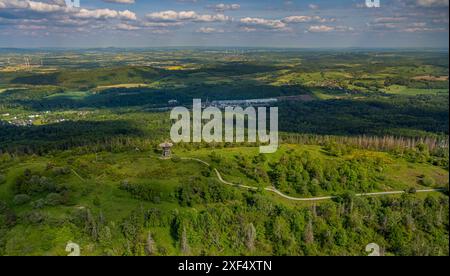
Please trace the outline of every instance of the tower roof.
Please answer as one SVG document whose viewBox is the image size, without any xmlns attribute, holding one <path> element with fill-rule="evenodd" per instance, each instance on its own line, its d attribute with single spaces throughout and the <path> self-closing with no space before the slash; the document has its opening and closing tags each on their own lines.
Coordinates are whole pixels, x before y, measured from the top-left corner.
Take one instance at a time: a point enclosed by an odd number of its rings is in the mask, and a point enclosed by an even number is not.
<svg viewBox="0 0 450 276">
<path fill-rule="evenodd" d="M 161 144 L 160 143 L 159 147 L 164 148 L 169 148 L 173 147 L 173 144 L 169 142 L 165 142 Z"/>
</svg>

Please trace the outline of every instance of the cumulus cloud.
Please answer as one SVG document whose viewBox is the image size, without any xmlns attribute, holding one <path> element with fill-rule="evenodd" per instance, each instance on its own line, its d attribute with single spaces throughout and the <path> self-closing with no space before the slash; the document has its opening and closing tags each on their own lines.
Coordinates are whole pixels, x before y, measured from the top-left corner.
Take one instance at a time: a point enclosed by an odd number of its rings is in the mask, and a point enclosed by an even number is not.
<svg viewBox="0 0 450 276">
<path fill-rule="evenodd" d="M 199 14 L 194 11 L 181 11 L 179 12 L 171 10 L 167 10 L 169 11 L 165 11 L 150 13 L 145 16 L 149 21 L 156 22 L 179 22 L 183 21 L 200 22 L 222 22 L 231 20 L 231 18 L 222 14 L 216 14 L 212 15 L 208 14 Z"/>
<path fill-rule="evenodd" d="M 0 0 L 0 8 L 5 9 L 9 9 L 16 13 L 18 17 L 25 17 L 26 19 L 27 14 L 26 12 L 49 13 L 58 13 L 58 15 L 62 16 L 66 15 L 71 17 L 83 19 L 115 19 L 132 20 L 136 20 L 137 18 L 136 14 L 128 10 L 120 11 L 109 9 L 75 9 L 63 6 L 57 1 L 53 1 L 53 3 L 48 3 L 36 1 L 12 0 Z"/>
<path fill-rule="evenodd" d="M 323 25 L 312 25 L 314 26 L 310 26 L 308 29 L 309 32 L 330 32 L 334 30 L 334 27 Z"/>
<path fill-rule="evenodd" d="M 362 11 L 348 8 L 349 12 L 325 13 L 329 4 L 321 2 L 320 7 L 315 4 L 306 4 L 301 10 L 297 8 L 293 1 L 283 1 L 281 8 L 272 13 L 268 11 L 263 13 L 261 7 L 254 9 L 247 7 L 242 7 L 238 4 L 231 4 L 235 1 L 218 1 L 213 4 L 200 6 L 207 1 L 185 0 L 177 0 L 179 6 L 185 6 L 181 11 L 169 9 L 153 10 L 154 6 L 143 1 L 146 10 L 138 11 L 146 16 L 139 17 L 132 9 L 137 0 L 101 0 L 104 2 L 117 4 L 130 5 L 129 9 L 113 7 L 96 6 L 101 1 L 95 1 L 87 7 L 87 1 L 82 1 L 82 8 L 71 8 L 67 7 L 64 0 L 0 0 L 0 31 L 16 32 L 20 34 L 26 31 L 42 32 L 67 33 L 73 31 L 98 33 L 107 30 L 113 31 L 118 30 L 138 35 L 143 33 L 194 32 L 201 34 L 223 33 L 224 37 L 234 31 L 253 32 L 289 32 L 289 37 L 296 37 L 294 33 L 316 33 L 353 32 L 352 26 L 357 29 L 359 34 L 374 32 L 386 33 L 401 32 L 408 33 L 448 31 L 448 10 L 441 7 L 448 7 L 448 0 L 398 0 L 392 1 L 392 7 L 379 12 L 375 10 Z M 230 14 L 243 15 L 232 18 Z M 242 11 L 230 13 L 241 9 Z"/>
<path fill-rule="evenodd" d="M 417 0 L 417 5 L 425 7 L 448 7 L 449 5 L 449 0 Z"/>
<path fill-rule="evenodd" d="M 281 20 L 277 20 L 260 18 L 248 17 L 244 17 L 246 18 L 242 18 L 239 20 L 240 24 L 246 26 L 244 27 L 256 28 L 277 29 L 283 29 L 287 27 L 287 25 L 283 22 Z"/>
<path fill-rule="evenodd" d="M 117 11 L 109 9 L 99 9 L 93 10 L 81 9 L 79 10 L 72 15 L 77 18 L 90 19 L 115 19 L 132 20 L 136 20 L 137 18 L 136 14 L 128 10 L 122 11 Z"/>
<path fill-rule="evenodd" d="M 125 23 L 120 23 L 116 25 L 116 28 L 120 30 L 123 30 L 130 31 L 142 29 L 138 26 L 137 26 Z"/>
<path fill-rule="evenodd" d="M 219 4 L 206 7 L 213 10 L 214 10 L 217 12 L 221 12 L 230 11 L 239 10 L 241 6 L 238 4 L 227 4 L 221 3 Z"/>
<path fill-rule="evenodd" d="M 441 5 L 447 5 L 449 1 L 421 0 L 397 0 L 404 4 L 402 12 L 398 11 L 382 16 L 376 16 L 370 20 L 367 21 L 366 25 L 368 31 L 372 31 L 384 33 L 389 32 L 406 32 L 410 33 L 421 32 L 437 32 L 448 30 L 448 10 L 440 8 L 432 8 Z"/>
<path fill-rule="evenodd" d="M 66 8 L 56 4 L 51 4 L 43 2 L 32 1 L 14 0 L 0 0 L 0 8 L 5 9 L 17 9 L 17 10 L 21 9 L 28 10 L 36 12 L 49 12 L 64 11 L 65 9 Z"/>
<path fill-rule="evenodd" d="M 427 32 L 443 32 L 448 31 L 444 28 L 437 28 L 419 27 L 410 27 L 402 30 L 402 31 L 410 33 Z"/>
<path fill-rule="evenodd" d="M 23 35 L 29 35 L 30 30 L 36 34 L 40 32 L 42 36 L 46 31 L 50 32 L 56 35 L 66 34 L 70 32 L 87 33 L 110 30 L 136 30 L 140 28 L 136 23 L 138 19 L 136 14 L 129 10 L 117 10 L 105 8 L 90 9 L 84 8 L 71 8 L 65 5 L 65 0 L 48 0 L 44 1 L 18 0 L 0 0 L 0 21 L 5 21 L 9 24 L 8 29 Z"/>
<path fill-rule="evenodd" d="M 388 23 L 403 22 L 408 19 L 405 17 L 399 16 L 395 16 L 393 17 L 378 17 L 373 20 L 374 23 Z"/>
<path fill-rule="evenodd" d="M 202 27 L 197 30 L 198 33 L 210 34 L 213 33 L 222 33 L 225 31 L 221 29 L 218 29 L 210 27 Z"/>
<path fill-rule="evenodd" d="M 281 20 L 286 23 L 302 23 L 315 22 L 322 23 L 329 22 L 333 22 L 336 20 L 333 18 L 328 19 L 318 16 L 312 16 L 300 15 L 297 15 L 293 16 L 285 17 L 285 18 Z"/>
<path fill-rule="evenodd" d="M 315 33 L 334 32 L 332 31 L 339 32 L 349 32 L 354 31 L 354 28 L 353 27 L 343 26 L 336 26 L 318 25 L 313 25 L 308 27 L 307 32 Z"/>
</svg>

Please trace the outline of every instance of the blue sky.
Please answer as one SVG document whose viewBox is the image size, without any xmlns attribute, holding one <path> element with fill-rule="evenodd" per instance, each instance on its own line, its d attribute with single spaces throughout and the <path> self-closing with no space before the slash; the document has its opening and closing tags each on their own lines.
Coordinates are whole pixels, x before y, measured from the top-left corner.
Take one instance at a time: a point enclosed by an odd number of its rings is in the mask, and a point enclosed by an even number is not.
<svg viewBox="0 0 450 276">
<path fill-rule="evenodd" d="M 377 8 L 368 8 L 363 0 L 246 0 L 239 1 L 213 0 L 81 0 L 81 8 L 68 8 L 65 4 L 65 0 L 0 0 L 0 47 L 147 47 L 174 46 L 236 46 L 259 47 L 331 48 L 350 47 L 431 47 L 448 48 L 449 30 L 449 0 L 380 0 L 381 6 Z"/>
</svg>

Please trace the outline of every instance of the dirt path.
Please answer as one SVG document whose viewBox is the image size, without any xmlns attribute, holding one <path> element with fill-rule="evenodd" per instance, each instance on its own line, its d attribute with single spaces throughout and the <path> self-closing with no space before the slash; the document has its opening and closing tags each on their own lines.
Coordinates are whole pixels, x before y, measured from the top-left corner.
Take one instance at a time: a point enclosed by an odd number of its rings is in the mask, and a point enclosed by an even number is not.
<svg viewBox="0 0 450 276">
<path fill-rule="evenodd" d="M 336 198 L 336 196 L 329 196 L 306 198 L 302 198 L 292 197 L 284 194 L 280 191 L 273 187 L 267 187 L 263 189 L 265 190 L 274 193 L 286 199 L 296 201 L 302 201 L 306 202 L 317 201 L 328 200 Z M 250 190 L 256 191 L 259 189 L 256 187 L 232 183 L 224 180 L 222 176 L 218 170 L 214 168 L 216 174 L 219 181 L 224 184 L 245 189 Z M 404 191 L 390 191 L 388 192 L 384 192 L 364 193 L 356 194 L 357 197 L 368 197 L 372 196 L 393 195 L 404 194 L 408 192 Z M 212 166 L 210 164 L 200 159 L 194 158 L 188 158 L 180 158 L 181 160 L 194 161 L 201 163 L 208 167 Z M 425 190 L 417 190 L 416 193 L 422 193 L 439 192 L 444 189 L 427 189 Z"/>
</svg>

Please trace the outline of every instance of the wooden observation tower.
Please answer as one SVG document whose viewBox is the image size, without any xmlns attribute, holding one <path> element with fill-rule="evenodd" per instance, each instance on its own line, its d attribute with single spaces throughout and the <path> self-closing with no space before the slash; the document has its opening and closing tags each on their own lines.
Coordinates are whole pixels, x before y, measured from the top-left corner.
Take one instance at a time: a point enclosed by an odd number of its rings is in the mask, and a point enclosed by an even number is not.
<svg viewBox="0 0 450 276">
<path fill-rule="evenodd" d="M 165 142 L 161 144 L 160 143 L 159 147 L 162 148 L 162 156 L 160 156 L 164 159 L 168 159 L 171 158 L 171 149 L 173 146 L 173 144 L 168 142 Z"/>
</svg>

